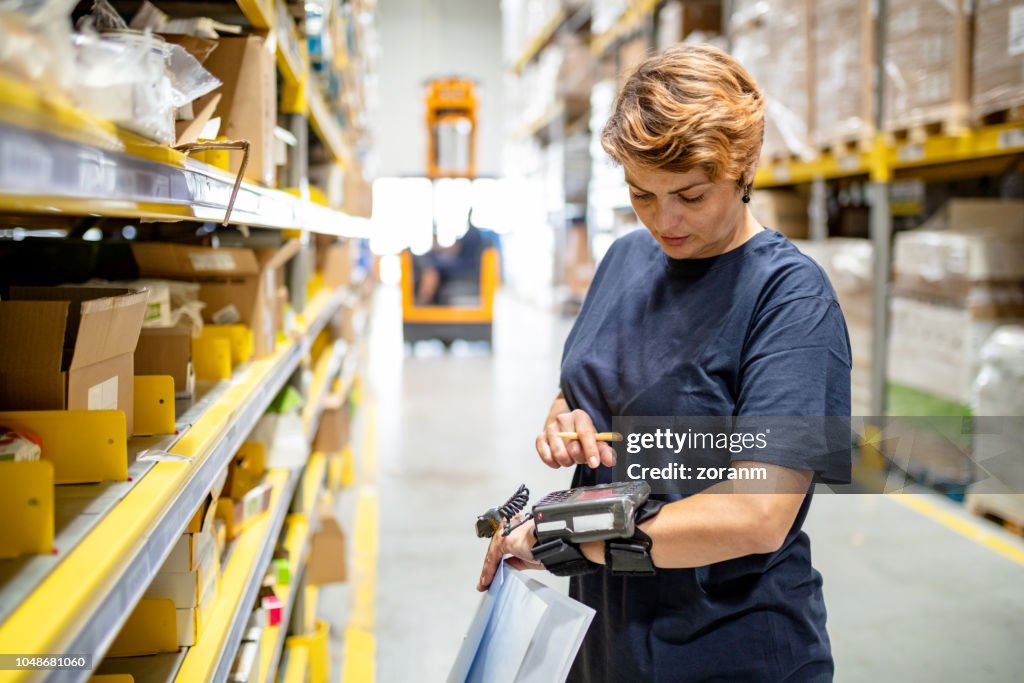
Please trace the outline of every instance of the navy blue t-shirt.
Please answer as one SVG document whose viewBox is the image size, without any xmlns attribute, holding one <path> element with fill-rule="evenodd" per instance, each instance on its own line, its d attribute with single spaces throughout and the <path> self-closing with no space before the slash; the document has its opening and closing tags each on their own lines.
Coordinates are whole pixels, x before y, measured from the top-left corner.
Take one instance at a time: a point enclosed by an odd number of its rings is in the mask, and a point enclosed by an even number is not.
<svg viewBox="0 0 1024 683">
<path fill-rule="evenodd" d="M 766 229 L 736 249 L 709 259 L 671 260 L 648 232 L 639 230 L 617 240 L 602 261 L 562 354 L 561 388 L 570 409 L 582 409 L 592 417 L 599 432 L 612 429 L 612 416 L 849 416 L 851 354 L 845 322 L 832 287 L 822 269 L 777 232 Z M 615 577 L 605 570 L 572 579 L 569 594 L 597 610 L 569 680 L 617 683 L 627 681 L 831 681 L 833 668 L 819 573 L 811 567 L 810 540 L 801 528 L 811 502 L 808 494 L 781 549 L 772 554 L 752 555 L 695 569 L 661 569 L 652 577 Z M 803 463 L 788 454 L 747 455 L 742 457 L 826 474 L 819 461 Z M 574 486 L 610 482 L 611 469 L 576 467 Z"/>
</svg>

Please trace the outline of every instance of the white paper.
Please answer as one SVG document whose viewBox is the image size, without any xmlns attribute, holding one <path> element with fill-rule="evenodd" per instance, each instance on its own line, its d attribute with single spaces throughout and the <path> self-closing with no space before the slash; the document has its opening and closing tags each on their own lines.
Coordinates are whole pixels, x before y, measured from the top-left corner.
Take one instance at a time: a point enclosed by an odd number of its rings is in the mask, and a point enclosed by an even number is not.
<svg viewBox="0 0 1024 683">
<path fill-rule="evenodd" d="M 241 320 L 240 312 L 234 304 L 229 304 L 215 312 L 212 316 L 214 323 L 219 325 L 238 324 Z"/>
<path fill-rule="evenodd" d="M 118 407 L 118 378 L 116 375 L 89 388 L 87 394 L 87 410 L 116 410 Z"/>
<path fill-rule="evenodd" d="M 231 254 L 223 252 L 219 253 L 194 253 L 190 254 L 190 258 L 193 268 L 198 271 L 221 270 L 228 271 L 233 270 L 237 267 Z"/>
<path fill-rule="evenodd" d="M 502 586 L 468 676 L 466 683 L 515 683 L 517 674 L 539 625 L 547 610 L 547 606 L 543 600 L 529 589 L 516 573 L 510 572 Z"/>
<path fill-rule="evenodd" d="M 1010 56 L 1016 56 L 1024 53 L 1024 5 L 1019 5 L 1010 9 L 1009 18 L 1008 52 Z"/>
<path fill-rule="evenodd" d="M 548 609 L 526 654 L 516 679 L 516 683 L 561 683 L 565 681 L 596 611 L 591 608 L 531 578 L 527 583 L 529 589 L 546 602 Z"/>
<path fill-rule="evenodd" d="M 448 678 L 448 683 L 489 683 L 493 681 L 516 683 L 564 683 L 594 614 L 594 610 L 515 570 L 507 568 L 502 562 L 488 591 L 481 601 Z"/>
</svg>

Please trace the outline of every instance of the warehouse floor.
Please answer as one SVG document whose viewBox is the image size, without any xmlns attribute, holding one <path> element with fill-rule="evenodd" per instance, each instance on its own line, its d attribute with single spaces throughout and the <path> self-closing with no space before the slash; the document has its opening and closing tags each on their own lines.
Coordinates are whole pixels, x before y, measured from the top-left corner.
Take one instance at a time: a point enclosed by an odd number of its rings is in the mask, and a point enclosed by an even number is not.
<svg viewBox="0 0 1024 683">
<path fill-rule="evenodd" d="M 534 497 L 569 484 L 570 472 L 549 470 L 536 457 L 532 444 L 556 389 L 561 345 L 570 323 L 507 296 L 499 297 L 494 351 L 457 345 L 448 355 L 438 346 L 421 342 L 410 357 L 401 344 L 398 290 L 381 288 L 372 336 L 363 439 L 374 452 L 360 463 L 360 483 L 338 503 L 346 529 L 357 528 L 357 492 L 375 492 L 379 503 L 379 542 L 375 559 L 365 534 L 349 534 L 354 563 L 376 568 L 376 582 L 357 576 L 346 586 L 325 590 L 321 607 L 339 641 L 351 626 L 372 630 L 376 638 L 376 679 L 382 683 L 444 680 L 480 598 L 474 589 L 486 543 L 474 536 L 475 516 L 506 499 L 520 483 L 527 483 Z M 936 495 L 896 497 L 866 496 L 817 496 L 806 528 L 812 539 L 815 565 L 823 573 L 838 680 L 1024 681 L 1018 637 L 1024 632 L 1024 542 Z M 372 607 L 355 605 L 369 590 L 376 594 Z M 535 572 L 536 577 L 562 587 L 560 580 Z M 359 651 L 350 644 L 346 656 Z"/>
</svg>

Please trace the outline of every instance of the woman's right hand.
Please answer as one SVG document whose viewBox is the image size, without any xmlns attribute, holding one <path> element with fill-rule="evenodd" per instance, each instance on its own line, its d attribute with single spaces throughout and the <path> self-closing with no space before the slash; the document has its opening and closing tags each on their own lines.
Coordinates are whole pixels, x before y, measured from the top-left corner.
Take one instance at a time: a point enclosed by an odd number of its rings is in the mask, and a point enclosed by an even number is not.
<svg viewBox="0 0 1024 683">
<path fill-rule="evenodd" d="M 537 436 L 535 443 L 537 451 L 542 461 L 551 468 L 568 467 L 585 464 L 595 470 L 599 465 L 613 466 L 615 462 L 615 451 L 608 443 L 595 441 L 597 431 L 590 416 L 580 409 L 569 411 L 565 399 L 560 394 L 553 405 L 543 432 Z M 579 439 L 564 439 L 558 436 L 558 432 L 576 432 Z"/>
</svg>

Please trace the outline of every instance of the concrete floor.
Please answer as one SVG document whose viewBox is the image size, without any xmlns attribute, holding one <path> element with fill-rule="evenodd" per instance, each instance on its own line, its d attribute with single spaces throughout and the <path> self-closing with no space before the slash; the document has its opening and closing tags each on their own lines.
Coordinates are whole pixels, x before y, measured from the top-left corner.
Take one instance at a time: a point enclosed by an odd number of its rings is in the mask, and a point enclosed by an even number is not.
<svg viewBox="0 0 1024 683">
<path fill-rule="evenodd" d="M 375 613 L 377 680 L 386 683 L 444 680 L 480 597 L 474 589 L 486 543 L 474 535 L 475 516 L 508 497 L 521 482 L 536 496 L 569 484 L 570 472 L 549 470 L 537 459 L 532 444 L 556 390 L 560 351 L 570 323 L 506 296 L 499 299 L 494 352 L 458 345 L 446 355 L 440 347 L 421 342 L 410 356 L 401 344 L 397 290 L 379 292 L 367 378 L 374 405 L 377 453 L 375 478 L 380 507 Z M 969 539 L 930 517 L 884 496 L 817 496 L 806 528 L 813 542 L 815 564 L 824 576 L 838 681 L 1024 681 L 1020 643 L 1024 630 L 1024 564 Z M 332 622 L 337 646 L 341 643 L 351 601 L 351 585 L 323 591 L 320 611 Z M 1021 541 L 935 495 L 930 502 L 1013 548 L 1024 549 Z M 339 504 L 343 523 L 351 529 L 354 505 L 343 497 Z M 564 589 L 564 581 L 535 572 L 534 576 Z"/>
</svg>

